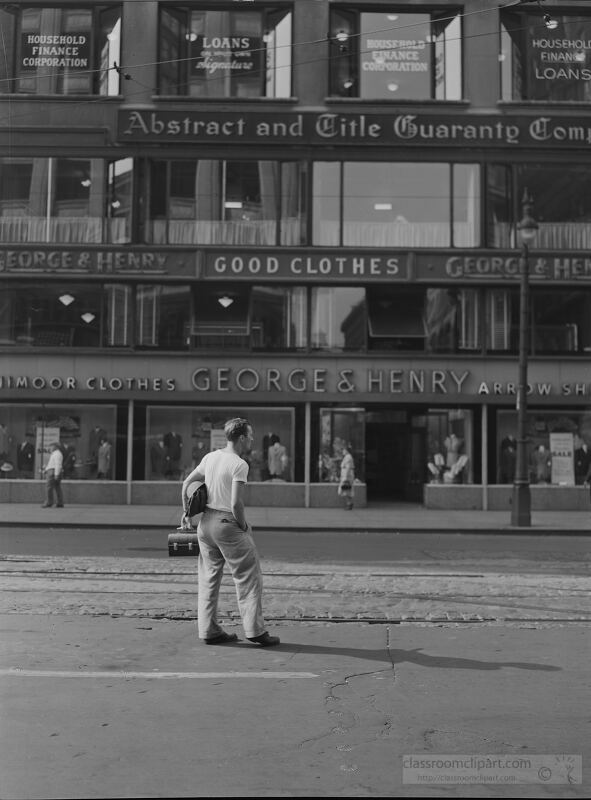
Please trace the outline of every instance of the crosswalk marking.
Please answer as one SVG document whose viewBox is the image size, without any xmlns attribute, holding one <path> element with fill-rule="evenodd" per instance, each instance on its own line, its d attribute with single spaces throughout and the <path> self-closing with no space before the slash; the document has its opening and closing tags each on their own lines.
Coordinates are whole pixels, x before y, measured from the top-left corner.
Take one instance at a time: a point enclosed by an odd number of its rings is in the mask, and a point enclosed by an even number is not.
<svg viewBox="0 0 591 800">
<path fill-rule="evenodd" d="M 136 678 L 141 679 L 216 679 L 221 678 L 236 679 L 256 678 L 287 679 L 299 679 L 318 678 L 318 674 L 310 672 L 278 671 L 220 672 L 177 672 L 109 670 L 39 670 L 16 668 L 0 669 L 0 677 L 68 678 L 84 678 L 107 679 L 121 678 L 126 679 Z"/>
</svg>

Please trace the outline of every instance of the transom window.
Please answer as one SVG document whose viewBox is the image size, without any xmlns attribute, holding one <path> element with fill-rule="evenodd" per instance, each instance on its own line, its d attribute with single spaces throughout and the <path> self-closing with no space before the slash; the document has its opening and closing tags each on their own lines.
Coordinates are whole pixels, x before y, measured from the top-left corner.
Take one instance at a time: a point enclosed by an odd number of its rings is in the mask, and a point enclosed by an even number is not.
<svg viewBox="0 0 591 800">
<path fill-rule="evenodd" d="M 0 347 L 133 347 L 173 351 L 192 350 L 252 352 L 322 351 L 333 352 L 495 353 L 505 355 L 517 353 L 519 326 L 519 287 L 467 287 L 377 284 L 366 286 L 295 286 L 209 281 L 186 284 L 115 282 L 74 283 L 46 281 L 31 289 L 30 282 L 4 281 L 0 295 Z M 532 286 L 530 351 L 536 356 L 560 353 L 588 358 L 591 351 L 591 289 Z"/>
</svg>

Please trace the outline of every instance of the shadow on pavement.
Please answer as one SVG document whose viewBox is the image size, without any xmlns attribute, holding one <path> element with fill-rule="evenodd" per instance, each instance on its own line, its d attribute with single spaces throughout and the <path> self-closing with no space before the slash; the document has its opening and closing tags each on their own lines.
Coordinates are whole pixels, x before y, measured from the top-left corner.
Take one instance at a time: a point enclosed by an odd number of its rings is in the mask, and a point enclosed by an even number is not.
<svg viewBox="0 0 591 800">
<path fill-rule="evenodd" d="M 430 655 L 420 652 L 421 648 L 411 650 L 395 649 L 370 649 L 343 647 L 333 647 L 322 645 L 294 644 L 282 641 L 280 645 L 269 649 L 270 652 L 275 652 L 313 655 L 318 654 L 355 658 L 366 660 L 380 661 L 394 665 L 406 662 L 432 668 L 453 669 L 496 670 L 507 668 L 546 671 L 562 671 L 561 667 L 550 665 L 545 665 L 529 662 L 494 662 L 463 658 L 434 655 Z M 238 642 L 234 646 L 242 647 L 244 643 Z M 254 647 L 249 644 L 249 648 Z"/>
</svg>

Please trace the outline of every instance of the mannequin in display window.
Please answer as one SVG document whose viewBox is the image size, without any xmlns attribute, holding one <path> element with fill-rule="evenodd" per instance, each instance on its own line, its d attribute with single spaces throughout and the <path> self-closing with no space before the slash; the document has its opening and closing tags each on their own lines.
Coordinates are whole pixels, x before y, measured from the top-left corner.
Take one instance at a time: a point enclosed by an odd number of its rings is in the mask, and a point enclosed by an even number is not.
<svg viewBox="0 0 591 800">
<path fill-rule="evenodd" d="M 33 442 L 31 441 L 32 437 L 27 436 L 17 447 L 17 467 L 20 473 L 32 478 L 34 470 L 35 448 Z"/>
<path fill-rule="evenodd" d="M 532 483 L 547 483 L 550 481 L 551 459 L 551 454 L 541 443 L 533 452 L 531 456 L 532 478 Z"/>
<path fill-rule="evenodd" d="M 580 446 L 575 450 L 574 457 L 575 483 L 578 485 L 584 484 L 586 480 L 586 476 L 591 468 L 591 449 L 586 442 L 582 442 Z"/>
<path fill-rule="evenodd" d="M 63 477 L 66 479 L 70 479 L 75 477 L 75 467 L 77 458 L 75 448 L 73 444 L 64 445 L 63 450 Z"/>
<path fill-rule="evenodd" d="M 450 468 L 457 462 L 463 445 L 463 440 L 458 437 L 454 432 L 451 432 L 444 442 L 446 450 L 446 466 Z"/>
<path fill-rule="evenodd" d="M 97 478 L 102 479 L 108 479 L 112 476 L 110 475 L 111 467 L 111 458 L 112 446 L 106 438 L 101 441 L 98 450 L 98 463 Z"/>
<path fill-rule="evenodd" d="M 499 472 L 499 482 L 503 484 L 513 483 L 515 475 L 517 444 L 516 440 L 513 435 L 507 435 L 501 442 L 500 449 Z"/>
<path fill-rule="evenodd" d="M 101 426 L 95 426 L 90 430 L 89 437 L 89 449 L 88 462 L 91 472 L 97 471 L 98 465 L 98 451 L 101 441 L 107 438 L 107 433 Z"/>
<path fill-rule="evenodd" d="M 167 467 L 166 476 L 172 478 L 176 479 L 180 477 L 180 463 L 182 455 L 183 444 L 181 435 L 175 431 L 170 431 L 164 435 L 163 442 L 166 449 L 167 461 Z"/>
<path fill-rule="evenodd" d="M 157 439 L 153 441 L 150 447 L 150 458 L 152 477 L 156 479 L 162 478 L 168 472 L 168 457 L 166 448 L 164 444 L 164 436 L 160 435 Z"/>
<path fill-rule="evenodd" d="M 6 425 L 0 422 L 0 461 L 8 460 L 10 456 L 10 448 L 13 440 Z"/>
<path fill-rule="evenodd" d="M 284 480 L 286 473 L 288 460 L 286 447 L 281 444 L 279 435 L 272 434 L 270 440 L 270 445 L 268 451 L 267 463 L 269 474 L 269 479 L 279 479 Z"/>
</svg>

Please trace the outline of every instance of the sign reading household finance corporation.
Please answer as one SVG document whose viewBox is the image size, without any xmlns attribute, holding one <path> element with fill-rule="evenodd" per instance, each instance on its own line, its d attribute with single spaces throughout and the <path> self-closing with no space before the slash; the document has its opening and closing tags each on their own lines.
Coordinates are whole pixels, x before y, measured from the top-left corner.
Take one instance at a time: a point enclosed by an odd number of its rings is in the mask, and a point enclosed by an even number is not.
<svg viewBox="0 0 591 800">
<path fill-rule="evenodd" d="M 252 113 L 185 110 L 163 110 L 128 109 L 118 111 L 118 141 L 135 141 L 202 143 L 316 144 L 408 144 L 497 146 L 502 145 L 524 145 L 542 147 L 584 147 L 591 144 L 591 118 L 544 115 L 526 116 L 474 115 L 470 114 L 440 115 L 425 113 L 377 114 L 355 113 Z"/>
</svg>

